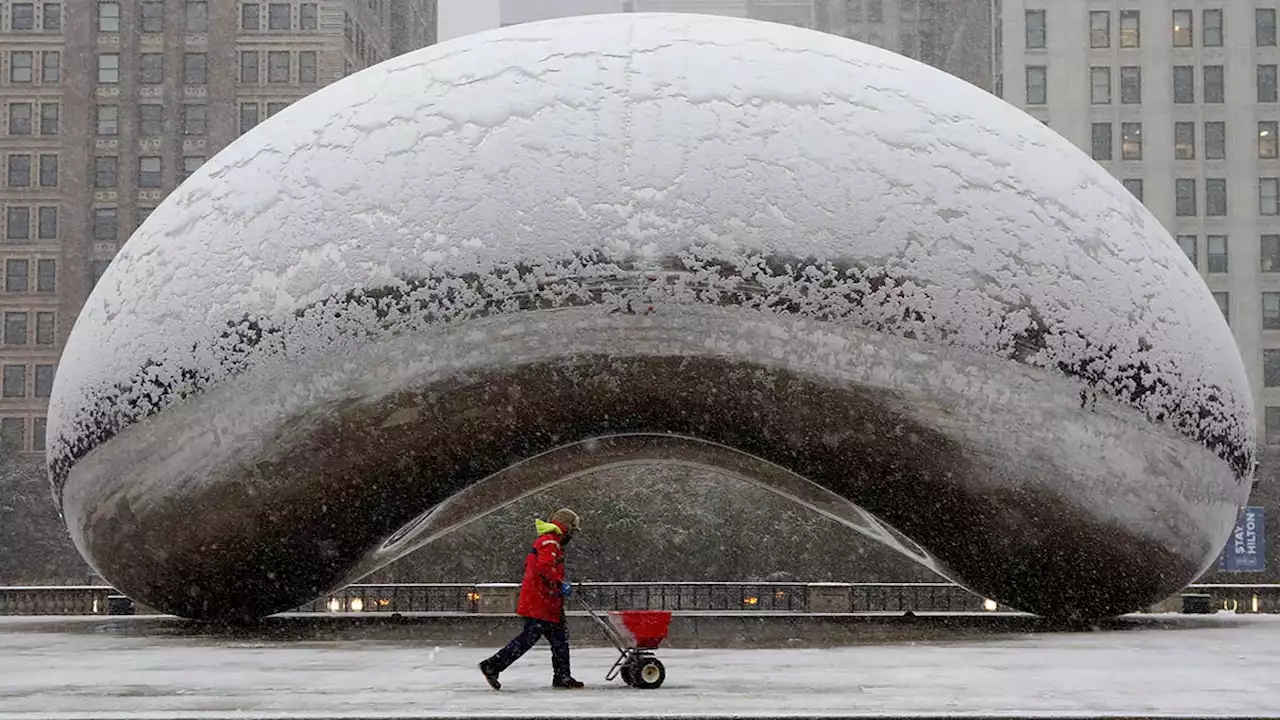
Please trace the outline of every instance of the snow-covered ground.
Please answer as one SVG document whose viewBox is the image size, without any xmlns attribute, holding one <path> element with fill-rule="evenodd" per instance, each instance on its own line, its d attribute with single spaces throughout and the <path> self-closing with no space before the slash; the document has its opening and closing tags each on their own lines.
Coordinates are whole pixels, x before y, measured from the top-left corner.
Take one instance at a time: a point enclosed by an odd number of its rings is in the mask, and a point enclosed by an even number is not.
<svg viewBox="0 0 1280 720">
<path fill-rule="evenodd" d="M 998 635 L 976 640 L 872 644 L 833 649 L 740 650 L 670 650 L 659 653 L 668 666 L 668 682 L 659 690 L 643 691 L 601 682 L 614 653 L 593 647 L 574 653 L 575 674 L 589 684 L 585 691 L 569 692 L 549 689 L 549 652 L 542 644 L 504 675 L 502 692 L 489 691 L 474 665 L 489 652 L 482 648 L 436 647 L 426 640 L 285 642 L 104 631 L 101 621 L 86 622 L 71 631 L 51 632 L 48 625 L 24 620 L 0 620 L 0 719 L 113 716 L 256 717 L 552 714 L 565 718 L 604 714 L 832 714 L 893 713 L 1275 715 L 1280 709 L 1280 616 L 1218 616 L 1211 618 L 1165 618 L 1122 631 Z"/>
</svg>

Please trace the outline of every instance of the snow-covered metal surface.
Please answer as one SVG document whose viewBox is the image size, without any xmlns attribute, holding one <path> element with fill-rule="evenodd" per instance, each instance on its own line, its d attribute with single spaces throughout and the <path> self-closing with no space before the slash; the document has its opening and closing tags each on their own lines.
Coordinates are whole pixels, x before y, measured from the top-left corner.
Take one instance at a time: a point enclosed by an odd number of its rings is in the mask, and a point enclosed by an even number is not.
<svg viewBox="0 0 1280 720">
<path fill-rule="evenodd" d="M 1117 526 L 1151 521 L 1161 529 L 1143 534 L 1186 560 L 1178 576 L 1210 562 L 1252 477 L 1254 426 L 1249 387 L 1230 332 L 1198 275 L 1152 216 L 1102 169 L 1042 124 L 972 86 L 905 58 L 837 37 L 768 23 L 698 16 L 641 14 L 577 18 L 519 26 L 457 40 L 382 63 L 302 100 L 219 153 L 167 200 L 126 245 L 95 289 L 68 342 L 50 404 L 48 455 L 54 486 L 83 552 L 100 562 L 89 526 L 116 527 L 160 504 L 192 500 L 233 475 L 241 500 L 280 482 L 247 471 L 314 440 L 339 409 L 373 413 L 396 407 L 377 427 L 394 429 L 419 417 L 397 392 L 432 397 L 491 372 L 488 386 L 550 387 L 550 380 L 515 379 L 519 369 L 603 357 L 591 376 L 652 380 L 657 357 L 738 364 L 881 395 L 875 402 L 964 446 L 1028 466 L 1011 470 L 992 459 L 990 482 L 1013 492 L 1054 487 Z M 598 433 L 662 430 L 735 445 L 729 429 L 632 423 L 620 407 L 616 427 L 565 420 L 537 440 L 503 440 L 510 423 L 435 433 L 433 443 L 478 434 L 511 461 Z M 811 477 L 817 466 L 765 437 L 736 444 Z M 1080 445 L 1115 443 L 1102 424 L 1142 436 L 1118 465 Z M 1055 469 L 1039 472 L 1008 438 L 1037 443 Z M 587 386 L 551 372 L 567 405 Z M 1005 440 L 979 436 L 1001 420 L 1016 424 Z M 1082 429 L 1076 438 L 1055 434 L 1049 416 Z M 1106 421 L 1066 417 L 1067 410 L 1108 415 Z M 296 503 L 303 483 L 275 498 Z"/>
</svg>

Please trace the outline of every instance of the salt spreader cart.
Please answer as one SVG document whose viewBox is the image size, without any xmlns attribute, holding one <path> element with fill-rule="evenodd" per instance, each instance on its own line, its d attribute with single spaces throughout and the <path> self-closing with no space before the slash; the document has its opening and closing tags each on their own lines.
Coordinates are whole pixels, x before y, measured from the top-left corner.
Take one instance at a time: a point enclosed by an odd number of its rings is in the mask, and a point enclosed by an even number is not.
<svg viewBox="0 0 1280 720">
<path fill-rule="evenodd" d="M 606 681 L 611 681 L 620 676 L 628 686 L 644 689 L 655 689 L 662 685 L 666 676 L 665 665 L 652 654 L 668 635 L 672 613 L 668 611 L 643 611 L 637 610 L 609 611 L 607 620 L 579 596 L 578 601 L 600 627 L 605 635 L 621 654 L 606 676 Z"/>
</svg>

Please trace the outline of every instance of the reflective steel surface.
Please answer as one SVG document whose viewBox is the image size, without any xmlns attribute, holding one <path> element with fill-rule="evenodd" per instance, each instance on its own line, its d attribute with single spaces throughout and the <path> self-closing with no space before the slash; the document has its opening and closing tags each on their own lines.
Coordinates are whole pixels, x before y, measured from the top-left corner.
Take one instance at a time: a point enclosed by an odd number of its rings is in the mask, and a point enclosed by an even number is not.
<svg viewBox="0 0 1280 720">
<path fill-rule="evenodd" d="M 158 609 L 194 617 L 249 618 L 291 608 L 382 565 L 507 502 L 605 464 L 681 463 L 718 468 L 811 506 L 1000 602 L 1047 615 L 1100 617 L 1140 608 L 1179 589 L 1212 563 L 1249 491 L 1255 457 L 1252 395 L 1229 329 L 1204 284 L 1165 230 L 1116 180 L 1051 130 L 978 89 L 912 61 L 844 39 L 768 23 L 685 15 L 635 14 L 542 22 L 461 39 L 386 62 L 303 99 L 218 154 L 168 199 L 124 247 L 92 295 L 68 340 L 50 406 L 48 457 L 54 494 L 80 551 L 114 586 Z"/>
</svg>

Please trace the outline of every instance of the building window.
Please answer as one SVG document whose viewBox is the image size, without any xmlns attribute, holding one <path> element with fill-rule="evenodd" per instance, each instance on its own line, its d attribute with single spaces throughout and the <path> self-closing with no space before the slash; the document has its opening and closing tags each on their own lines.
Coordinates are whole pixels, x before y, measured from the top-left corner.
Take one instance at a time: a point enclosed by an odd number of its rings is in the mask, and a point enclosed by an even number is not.
<svg viewBox="0 0 1280 720">
<path fill-rule="evenodd" d="M 101 156 L 95 157 L 94 170 L 94 188 L 115 188 L 118 184 L 118 157 L 112 156 Z"/>
<path fill-rule="evenodd" d="M 1277 45 L 1276 12 L 1275 8 L 1261 8 L 1255 10 L 1256 45 L 1260 47 L 1269 47 Z"/>
<path fill-rule="evenodd" d="M 268 29 L 274 31 L 287 31 L 291 29 L 291 8 L 289 3 L 274 2 L 269 4 L 268 9 Z"/>
<path fill-rule="evenodd" d="M 1220 274 L 1229 272 L 1227 235 L 1209 235 L 1206 237 L 1207 243 L 1207 268 L 1209 273 Z"/>
<path fill-rule="evenodd" d="M 159 53 L 144 53 L 140 55 L 139 76 L 139 82 L 143 84 L 161 84 L 164 80 L 163 54 Z"/>
<path fill-rule="evenodd" d="M 246 133 L 259 123 L 259 108 L 257 103 L 243 103 L 240 107 L 240 134 Z"/>
<path fill-rule="evenodd" d="M 266 113 L 267 117 L 271 117 L 287 108 L 291 104 L 288 102 L 267 102 Z"/>
<path fill-rule="evenodd" d="M 1220 160 L 1226 158 L 1226 123 L 1219 121 L 1205 122 L 1204 129 L 1206 150 L 1205 158 L 1211 160 Z"/>
<path fill-rule="evenodd" d="M 1280 272 L 1280 234 L 1265 234 L 1261 236 L 1260 244 L 1261 248 L 1261 271 L 1269 273 L 1276 272 Z"/>
<path fill-rule="evenodd" d="M 99 105 L 96 107 L 95 120 L 97 135 L 109 137 L 119 135 L 119 107 L 116 105 Z"/>
<path fill-rule="evenodd" d="M 1101 161 L 1109 161 L 1113 159 L 1113 129 L 1111 123 L 1094 123 L 1092 127 L 1091 140 L 1092 158 Z"/>
<path fill-rule="evenodd" d="M 10 82 L 16 84 L 28 84 L 33 82 L 34 78 L 33 67 L 34 57 L 32 52 L 28 51 L 16 51 L 9 54 L 10 70 L 9 74 Z"/>
<path fill-rule="evenodd" d="M 0 450 L 11 452 L 22 452 L 25 447 L 25 423 L 22 417 L 5 417 L 0 422 Z"/>
<path fill-rule="evenodd" d="M 56 365 L 36 365 L 35 369 L 34 396 L 40 398 L 46 398 L 50 396 L 53 384 Z"/>
<path fill-rule="evenodd" d="M 1259 65 L 1257 68 L 1257 101 L 1260 103 L 1276 103 L 1278 99 L 1277 65 Z"/>
<path fill-rule="evenodd" d="M 3 397 L 8 398 L 21 398 L 26 396 L 26 366 L 19 364 L 7 364 L 3 366 Z"/>
<path fill-rule="evenodd" d="M 317 53 L 314 51 L 301 51 L 299 54 L 299 82 L 302 83 L 312 84 L 318 82 L 317 61 Z"/>
<path fill-rule="evenodd" d="M 102 54 L 98 55 L 97 82 L 105 84 L 115 84 L 119 82 L 120 57 L 119 54 Z"/>
<path fill-rule="evenodd" d="M 11 6 L 11 16 L 10 29 L 14 31 L 29 31 L 35 29 L 35 12 L 34 3 L 28 2 L 14 2 Z"/>
<path fill-rule="evenodd" d="M 1177 235 L 1176 240 L 1179 247 L 1190 261 L 1192 265 L 1198 268 L 1198 239 L 1196 235 Z"/>
<path fill-rule="evenodd" d="M 1224 319 L 1229 325 L 1230 321 L 1230 297 L 1228 292 L 1213 292 L 1212 295 L 1219 308 L 1222 313 Z"/>
<path fill-rule="evenodd" d="M 1125 48 L 1140 48 L 1140 12 L 1136 10 L 1122 10 L 1120 13 L 1120 47 Z"/>
<path fill-rule="evenodd" d="M 10 135 L 17 136 L 31 135 L 33 131 L 33 107 L 31 103 L 10 103 L 9 108 L 9 124 L 8 131 Z"/>
<path fill-rule="evenodd" d="M 182 175 L 182 180 L 189 178 L 197 170 L 202 166 L 205 161 L 205 157 L 201 156 L 183 156 Z"/>
<path fill-rule="evenodd" d="M 1124 188 L 1127 190 L 1140 202 L 1144 202 L 1144 184 L 1142 179 L 1134 178 L 1128 178 L 1121 181 Z"/>
<path fill-rule="evenodd" d="M 1193 66 L 1175 66 L 1173 70 L 1174 102 L 1178 104 L 1190 104 L 1195 102 L 1195 75 Z"/>
<path fill-rule="evenodd" d="M 204 53 L 186 53 L 184 56 L 183 83 L 189 85 L 203 85 L 207 83 L 207 55 Z"/>
<path fill-rule="evenodd" d="M 164 9 L 164 4 L 163 0 L 142 0 L 139 13 L 140 28 L 143 33 L 163 33 Z"/>
<path fill-rule="evenodd" d="M 93 239 L 101 241 L 114 241 L 118 239 L 118 210 L 114 207 L 98 207 L 93 210 Z"/>
<path fill-rule="evenodd" d="M 1026 101 L 1028 105 L 1043 105 L 1047 103 L 1047 72 L 1045 66 L 1027 66 L 1026 71 Z"/>
<path fill-rule="evenodd" d="M 1265 410 L 1265 442 L 1269 445 L 1280 443 L 1280 408 L 1267 407 Z"/>
<path fill-rule="evenodd" d="M 41 113 L 41 122 L 40 133 L 43 135 L 58 135 L 60 131 L 60 105 L 56 103 L 43 103 L 40 105 Z"/>
<path fill-rule="evenodd" d="M 1277 137 L 1280 133 L 1280 124 L 1275 121 L 1264 121 L 1258 123 L 1258 156 L 1262 159 L 1275 159 L 1280 158 L 1280 146 L 1277 141 Z"/>
<path fill-rule="evenodd" d="M 253 51 L 242 51 L 240 54 L 240 82 L 247 84 L 256 84 L 260 82 L 259 52 Z"/>
<path fill-rule="evenodd" d="M 1224 66 L 1218 65 L 1207 65 L 1203 67 L 1204 75 L 1204 103 L 1222 104 L 1225 100 L 1225 89 Z"/>
<path fill-rule="evenodd" d="M 289 83 L 291 76 L 291 61 L 290 52 L 286 51 L 270 51 L 268 54 L 268 83 Z"/>
<path fill-rule="evenodd" d="M 28 341 L 28 314 L 24 312 L 4 312 L 4 336 L 3 340 L 5 345 L 26 345 Z"/>
<path fill-rule="evenodd" d="M 1122 141 L 1122 160 L 1141 160 L 1143 155 L 1142 148 L 1142 123 L 1122 123 L 1121 127 Z"/>
<path fill-rule="evenodd" d="M 204 135 L 207 131 L 207 106 L 203 104 L 183 104 L 183 131 L 184 135 Z"/>
<path fill-rule="evenodd" d="M 261 26 L 260 11 L 260 5 L 256 2 L 247 2 L 241 4 L 241 12 L 240 21 L 241 29 L 246 30 L 255 31 L 260 30 Z"/>
<path fill-rule="evenodd" d="M 1259 184 L 1259 213 L 1264 216 L 1275 216 L 1280 214 L 1280 179 L 1272 177 L 1273 178 L 1261 178 Z"/>
<path fill-rule="evenodd" d="M 29 261 L 24 259 L 11 259 L 6 261 L 5 292 L 24 293 L 28 291 Z"/>
<path fill-rule="evenodd" d="M 103 275 L 111 262 L 108 260 L 93 260 L 91 263 L 91 276 L 92 282 L 91 287 L 96 285 Z"/>
<path fill-rule="evenodd" d="M 1207 9 L 1203 11 L 1202 36 L 1202 44 L 1206 47 L 1222 47 L 1224 42 L 1223 21 L 1223 11 L 1219 9 Z"/>
<path fill-rule="evenodd" d="M 46 51 L 42 53 L 42 82 L 45 84 L 56 84 L 60 82 L 60 61 L 61 55 L 60 51 Z"/>
<path fill-rule="evenodd" d="M 1140 104 L 1142 100 L 1141 68 L 1137 66 L 1125 66 L 1120 68 L 1121 88 L 1121 104 Z"/>
<path fill-rule="evenodd" d="M 318 31 L 318 4 L 313 2 L 305 2 L 300 4 L 299 9 L 299 29 L 303 31 Z"/>
<path fill-rule="evenodd" d="M 1206 192 L 1206 216 L 1213 217 L 1222 217 L 1227 215 L 1227 182 L 1225 178 L 1210 178 L 1205 180 Z"/>
<path fill-rule="evenodd" d="M 188 0 L 185 4 L 185 30 L 189 33 L 206 33 L 209 29 L 208 3 L 202 0 Z"/>
<path fill-rule="evenodd" d="M 56 260 L 50 259 L 41 259 L 37 261 L 37 292 L 56 292 Z"/>
<path fill-rule="evenodd" d="M 55 344 L 55 313 L 51 312 L 38 312 L 36 315 L 36 336 L 35 341 L 37 345 L 51 345 Z"/>
<path fill-rule="evenodd" d="M 29 207 L 10 205 L 6 211 L 6 220 L 5 239 L 9 241 L 28 241 L 30 237 L 31 211 Z"/>
<path fill-rule="evenodd" d="M 1090 39 L 1092 48 L 1109 48 L 1111 45 L 1111 15 L 1110 11 L 1090 11 Z"/>
<path fill-rule="evenodd" d="M 1273 387 L 1280 386 L 1280 349 L 1263 349 L 1264 378 L 1264 386 L 1269 387 Z M 1273 408 L 1268 408 L 1268 415 Z"/>
<path fill-rule="evenodd" d="M 98 17 L 98 31 L 104 33 L 118 33 L 120 30 L 120 3 L 115 1 L 110 1 L 100 0 L 97 5 Z"/>
<path fill-rule="evenodd" d="M 1189 10 L 1173 10 L 1173 43 L 1174 47 L 1189 47 L 1193 46 L 1193 11 Z"/>
<path fill-rule="evenodd" d="M 1193 217 L 1197 215 L 1196 180 L 1187 178 L 1180 178 L 1175 180 L 1175 214 L 1179 217 Z"/>
<path fill-rule="evenodd" d="M 9 187 L 31 187 L 32 156 L 25 154 L 10 154 L 7 159 L 7 178 Z"/>
<path fill-rule="evenodd" d="M 139 134 L 144 137 L 153 137 L 162 135 L 164 130 L 164 110 L 161 104 L 148 103 L 139 105 Z"/>
<path fill-rule="evenodd" d="M 56 240 L 58 236 L 58 230 L 59 208 L 56 206 L 40 206 L 38 212 L 38 221 L 37 236 L 39 240 Z"/>
<path fill-rule="evenodd" d="M 1046 10 L 1026 10 L 1025 15 L 1025 46 L 1029 49 L 1044 49 L 1046 45 Z"/>
<path fill-rule="evenodd" d="M 60 3 L 50 2 L 45 2 L 42 7 L 42 29 L 48 31 L 57 31 L 62 29 L 62 9 Z"/>
<path fill-rule="evenodd" d="M 140 188 L 149 189 L 161 188 L 163 184 L 162 171 L 162 159 L 157 156 L 146 156 L 139 158 L 138 169 L 138 185 Z"/>
<path fill-rule="evenodd" d="M 59 159 L 57 155 L 51 154 L 43 154 L 39 156 L 39 183 L 40 187 L 57 187 L 59 180 Z"/>
<path fill-rule="evenodd" d="M 1263 306 L 1263 330 L 1276 330 L 1280 329 L 1280 293 L 1272 292 L 1262 292 Z"/>
<path fill-rule="evenodd" d="M 155 208 L 149 207 L 137 208 L 136 219 L 136 227 L 141 227 L 151 215 L 154 212 Z"/>
<path fill-rule="evenodd" d="M 46 450 L 47 417 L 37 417 L 32 420 L 33 426 L 32 449 L 34 451 L 42 452 Z"/>
<path fill-rule="evenodd" d="M 1110 67 L 1105 66 L 1091 67 L 1091 103 L 1103 105 L 1112 103 L 1111 95 L 1112 93 L 1111 84 L 1111 71 Z"/>
</svg>

